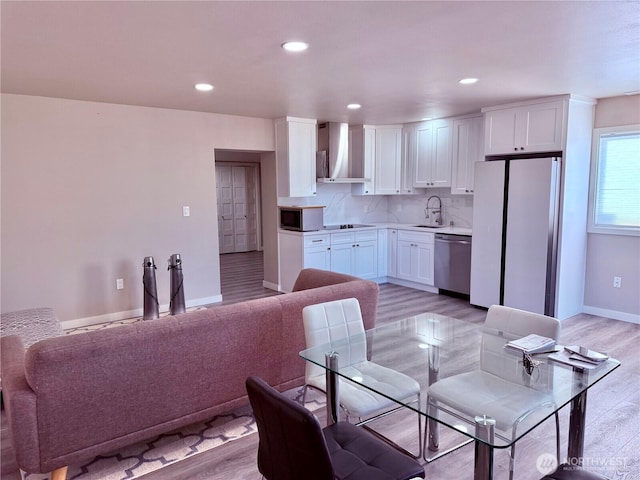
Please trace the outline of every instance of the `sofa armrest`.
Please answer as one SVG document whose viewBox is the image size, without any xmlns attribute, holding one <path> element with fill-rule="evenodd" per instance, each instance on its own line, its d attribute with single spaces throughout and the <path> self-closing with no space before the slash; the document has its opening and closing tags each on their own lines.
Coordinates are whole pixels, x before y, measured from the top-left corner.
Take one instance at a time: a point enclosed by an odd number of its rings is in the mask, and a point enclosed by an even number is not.
<svg viewBox="0 0 640 480">
<path fill-rule="evenodd" d="M 3 400 L 7 414 L 7 419 L 18 466 L 27 471 L 39 471 L 40 464 L 36 404 L 36 395 L 29 385 L 25 375 L 25 356 L 26 350 L 22 340 L 17 334 L 0 338 L 2 392 Z"/>
<path fill-rule="evenodd" d="M 318 269 L 308 268 L 300 271 L 300 272 L 294 284 L 292 291 L 293 292 L 343 283 L 355 280 L 361 280 L 360 278 L 345 274 Z"/>
</svg>

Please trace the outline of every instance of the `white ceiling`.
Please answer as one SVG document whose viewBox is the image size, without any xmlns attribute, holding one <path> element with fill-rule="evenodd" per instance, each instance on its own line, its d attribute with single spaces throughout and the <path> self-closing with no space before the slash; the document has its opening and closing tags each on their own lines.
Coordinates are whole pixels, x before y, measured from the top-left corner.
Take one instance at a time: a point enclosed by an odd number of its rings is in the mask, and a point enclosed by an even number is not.
<svg viewBox="0 0 640 480">
<path fill-rule="evenodd" d="M 412 122 L 425 117 L 441 117 L 479 111 L 481 107 L 552 95 L 571 93 L 600 99 L 640 90 L 640 3 L 608 1 L 484 1 L 306 2 L 130 1 L 96 2 L 50 1 L 38 2 L 1 0 L 1 92 L 273 118 L 288 115 L 326 120 L 376 124 Z M 280 44 L 289 39 L 306 40 L 311 46 L 307 52 L 293 55 L 281 49 Z M 209 93 L 196 92 L 192 86 L 199 81 L 213 83 L 215 90 Z M 473 86 L 458 85 L 459 78 L 477 77 L 481 80 Z M 363 104 L 360 111 L 347 111 L 346 104 L 353 102 Z"/>
</svg>

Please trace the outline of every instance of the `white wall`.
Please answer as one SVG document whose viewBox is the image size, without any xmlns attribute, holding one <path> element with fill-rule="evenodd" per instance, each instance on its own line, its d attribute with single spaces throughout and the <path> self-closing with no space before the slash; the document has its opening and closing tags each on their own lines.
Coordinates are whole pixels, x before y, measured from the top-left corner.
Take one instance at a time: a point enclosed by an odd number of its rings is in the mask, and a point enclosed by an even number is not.
<svg viewBox="0 0 640 480">
<path fill-rule="evenodd" d="M 640 237 L 588 233 L 585 293 L 585 312 L 640 323 Z M 640 95 L 600 99 L 596 107 L 595 128 L 626 125 L 640 124 Z M 613 288 L 613 276 L 622 277 L 622 288 Z"/>
<path fill-rule="evenodd" d="M 262 222 L 264 275 L 263 282 L 264 286 L 274 290 L 278 289 L 279 276 L 278 247 L 278 230 L 279 222 L 277 204 L 277 181 L 275 152 L 262 153 L 260 162 L 261 176 Z"/>
<path fill-rule="evenodd" d="M 150 254 L 156 259 L 159 302 L 162 306 L 169 303 L 169 278 L 165 263 L 171 254 L 180 253 L 183 260 L 185 295 L 188 305 L 219 298 L 220 292 L 214 157 L 214 148 L 263 151 L 274 150 L 274 133 L 272 120 L 193 112 L 3 94 L 1 108 L 2 147 L 1 212 L 2 312 L 41 306 L 53 307 L 62 321 L 98 316 L 113 317 L 142 307 L 142 259 Z M 182 205 L 191 206 L 191 217 L 182 217 Z M 116 278 L 124 278 L 124 290 L 115 290 Z"/>
</svg>

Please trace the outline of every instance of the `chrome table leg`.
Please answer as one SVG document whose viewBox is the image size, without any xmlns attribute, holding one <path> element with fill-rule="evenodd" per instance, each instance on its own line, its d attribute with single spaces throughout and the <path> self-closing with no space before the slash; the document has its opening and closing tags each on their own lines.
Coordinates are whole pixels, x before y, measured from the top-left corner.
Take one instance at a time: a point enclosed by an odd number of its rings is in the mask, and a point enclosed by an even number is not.
<svg viewBox="0 0 640 480">
<path fill-rule="evenodd" d="M 474 480 L 492 480 L 493 476 L 493 447 L 488 444 L 493 444 L 494 438 L 494 434 L 496 422 L 493 418 L 485 416 L 475 416 L 475 423 L 476 434 L 475 447 L 474 472 Z"/>
<path fill-rule="evenodd" d="M 572 399 L 570 408 L 567 459 L 568 464 L 574 466 L 582 465 L 584 448 L 587 399 L 587 390 L 584 390 Z M 577 387 L 581 389 L 585 383 L 588 373 L 585 369 L 573 368 L 574 381 L 576 381 Z"/>
<path fill-rule="evenodd" d="M 338 376 L 336 372 L 338 367 L 338 362 L 339 356 L 337 352 L 333 351 L 325 354 L 326 374 L 326 396 L 327 426 L 339 422 L 339 410 L 340 406 L 339 401 L 339 389 Z"/>
</svg>

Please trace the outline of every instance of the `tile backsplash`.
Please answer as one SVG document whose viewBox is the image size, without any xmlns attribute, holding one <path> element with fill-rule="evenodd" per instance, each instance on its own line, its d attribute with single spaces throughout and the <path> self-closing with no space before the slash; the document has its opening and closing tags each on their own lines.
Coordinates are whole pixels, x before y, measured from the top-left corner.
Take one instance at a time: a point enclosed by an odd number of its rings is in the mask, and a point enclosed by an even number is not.
<svg viewBox="0 0 640 480">
<path fill-rule="evenodd" d="M 433 195 L 439 196 L 442 203 L 443 224 L 449 224 L 452 220 L 455 226 L 470 228 L 472 224 L 472 215 L 473 201 L 472 196 L 460 195 L 451 195 L 449 188 L 436 188 L 430 189 L 424 194 L 411 195 L 365 196 L 351 196 L 351 184 L 317 184 L 317 197 L 307 198 L 279 197 L 278 205 L 325 205 L 324 220 L 325 225 L 348 223 L 380 223 L 384 222 L 403 223 L 425 223 L 425 210 L 428 198 Z M 436 200 L 432 200 L 430 206 L 437 205 Z"/>
</svg>

